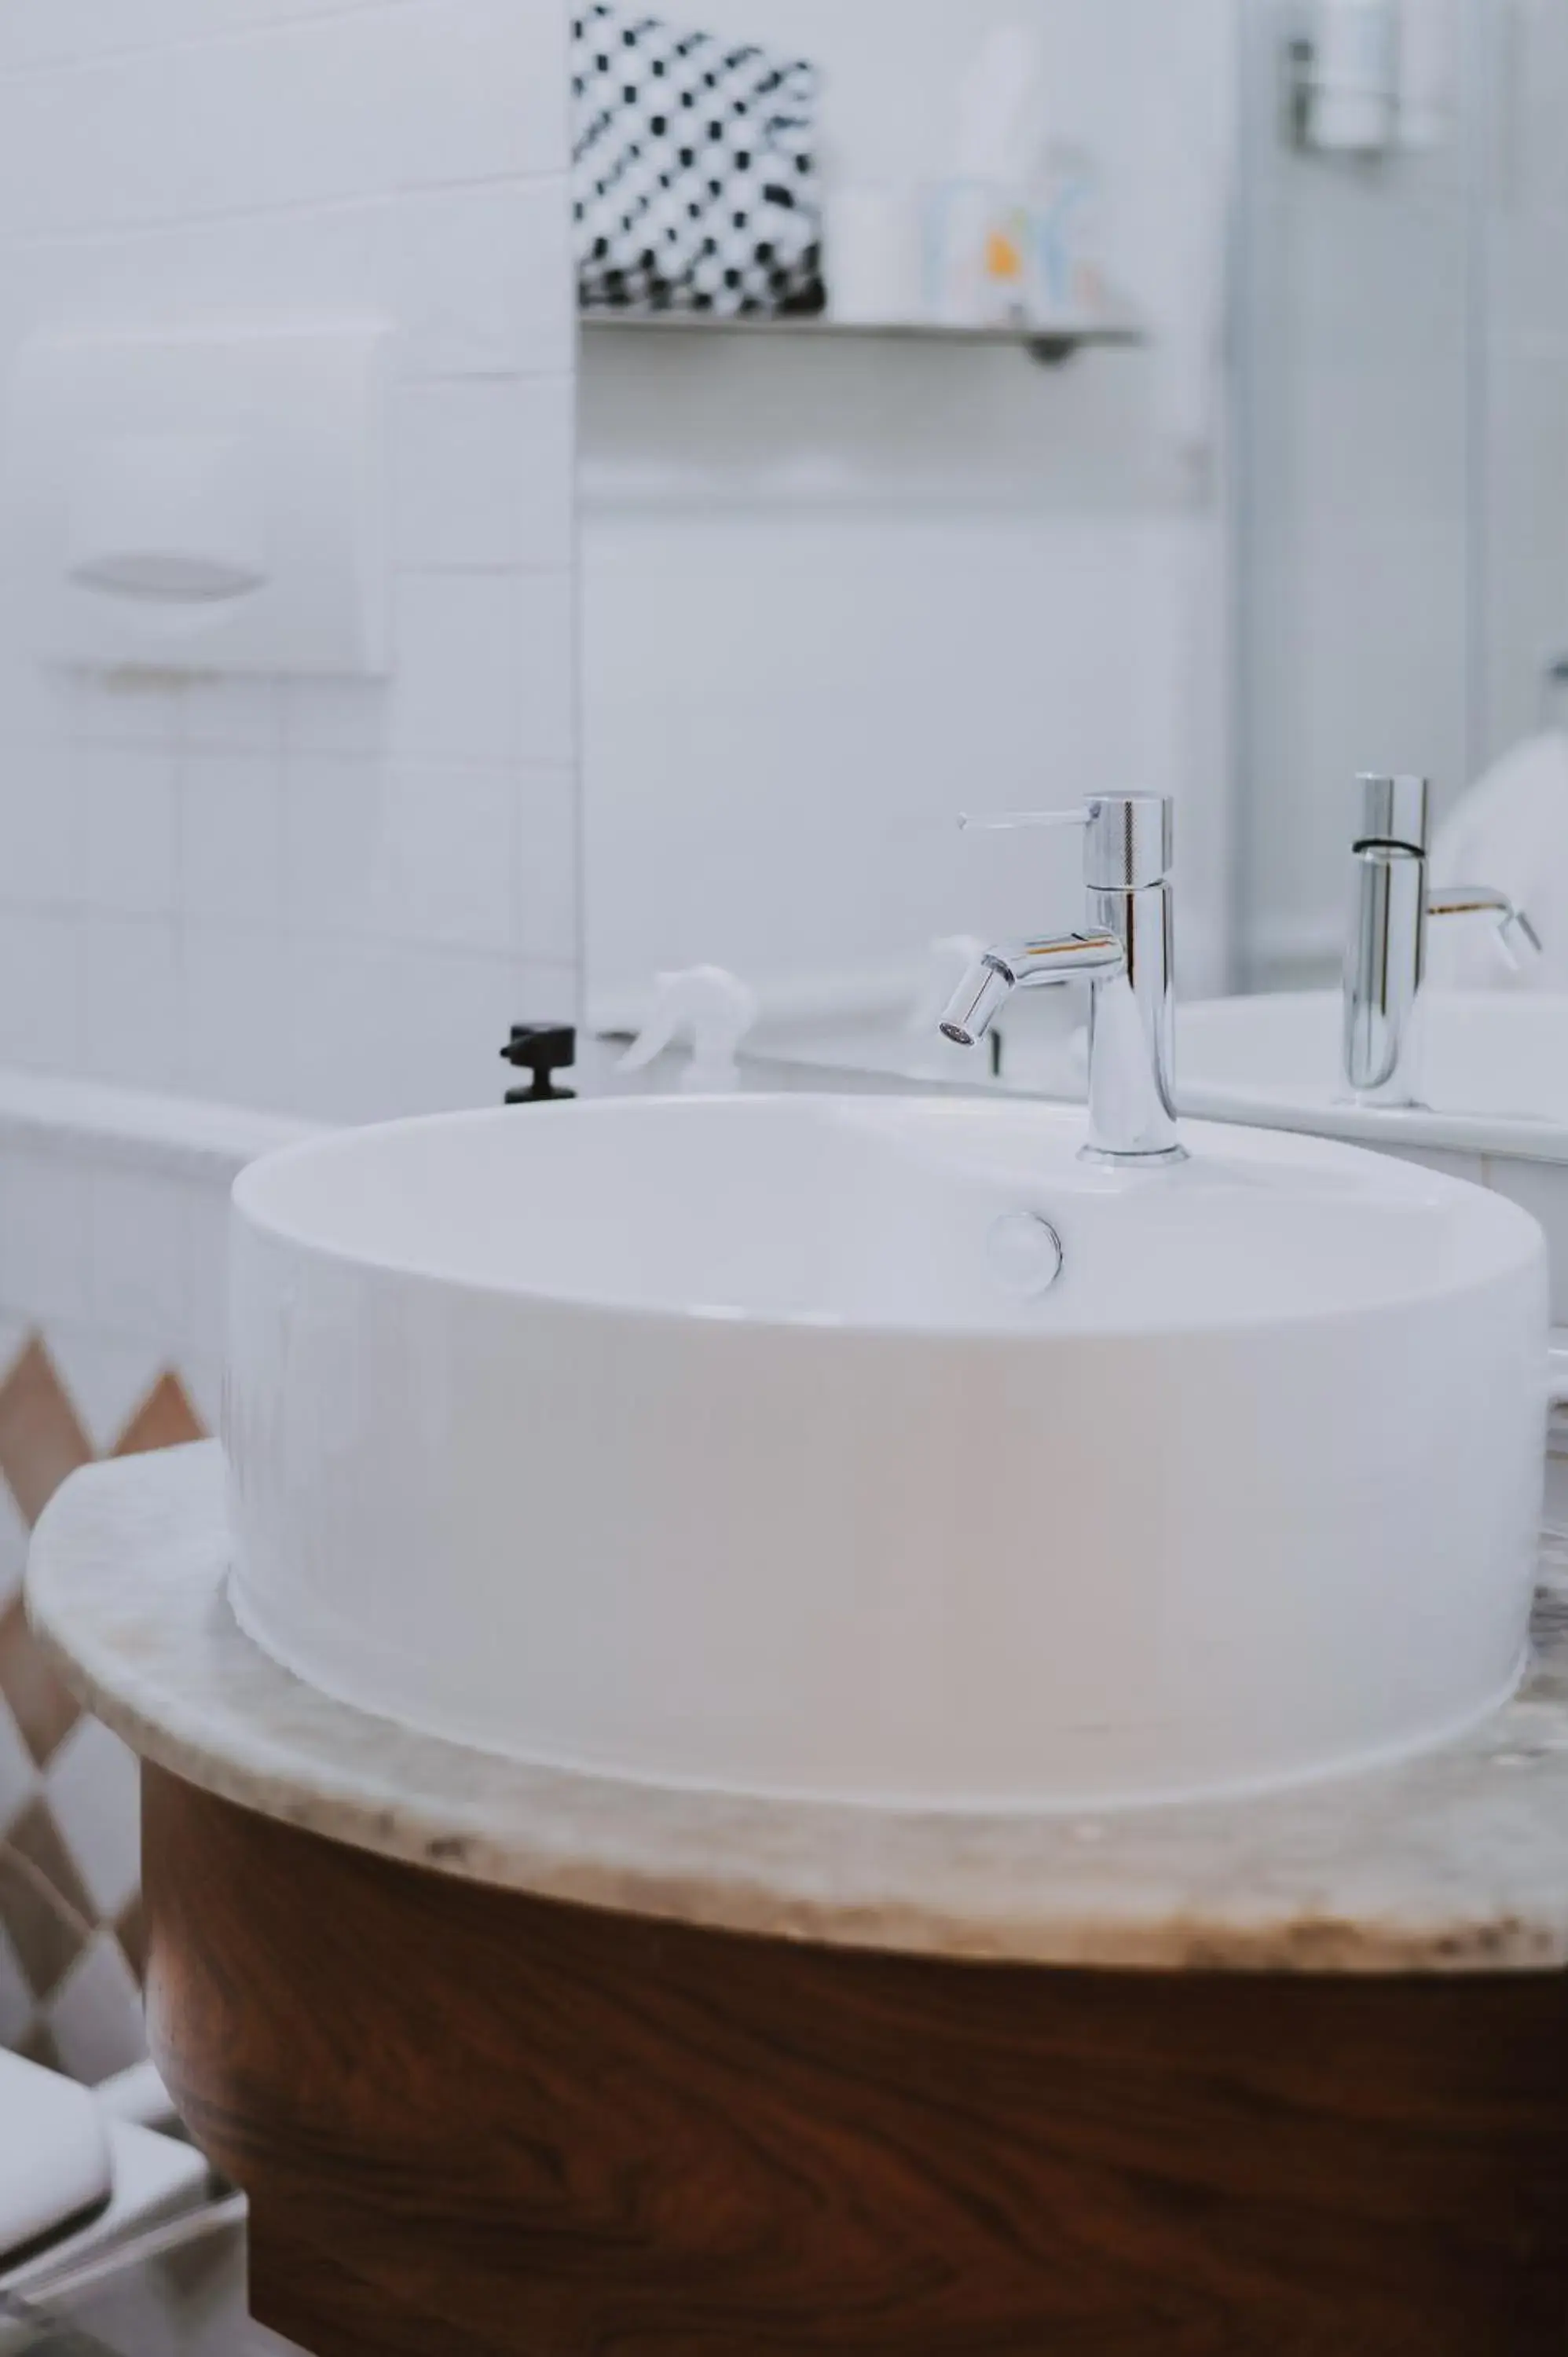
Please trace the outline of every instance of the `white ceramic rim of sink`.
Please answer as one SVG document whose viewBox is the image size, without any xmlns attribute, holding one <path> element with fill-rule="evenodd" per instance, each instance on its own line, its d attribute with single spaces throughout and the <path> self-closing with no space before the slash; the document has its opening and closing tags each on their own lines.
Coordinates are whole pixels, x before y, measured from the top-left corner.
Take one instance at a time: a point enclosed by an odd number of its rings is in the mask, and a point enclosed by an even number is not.
<svg viewBox="0 0 1568 2357">
<path fill-rule="evenodd" d="M 1243 1020 L 1230 1010 L 1268 1006 L 1297 1012 L 1309 1007 L 1337 1008 L 1339 994 L 1319 991 L 1262 995 L 1189 1003 L 1179 1009 L 1177 1093 L 1181 1114 L 1202 1122 L 1270 1127 L 1391 1152 L 1432 1150 L 1568 1164 L 1568 1123 L 1549 1115 L 1482 1114 L 1359 1105 L 1326 1093 L 1314 1099 L 1292 1091 L 1288 1083 L 1217 1082 L 1192 1078 L 1191 1051 L 1179 1055 L 1182 1032 L 1196 1024 Z M 1503 1006 L 1528 1003 L 1498 994 L 1448 993 L 1437 996 Z M 1560 1000 L 1568 1020 L 1568 994 Z"/>
<path fill-rule="evenodd" d="M 429 1246 L 395 1254 L 326 1230 L 309 1209 L 291 1211 L 286 1199 L 296 1172 L 362 1156 L 373 1168 L 401 1136 L 498 1134 L 528 1114 L 483 1110 L 465 1114 L 423 1116 L 371 1129 L 338 1131 L 270 1156 L 240 1175 L 234 1203 L 251 1225 L 308 1255 L 471 1296 L 506 1298 L 599 1317 L 679 1327 L 726 1323 L 757 1332 L 839 1333 L 851 1343 L 945 1341 L 1015 1346 L 1022 1329 L 995 1317 L 897 1317 L 693 1300 L 626 1298 L 613 1290 L 542 1285 L 510 1275 L 455 1265 Z M 1462 1264 L 1441 1284 L 1381 1270 L 1375 1288 L 1281 1305 L 1267 1296 L 1142 1317 L 1129 1323 L 1077 1315 L 1067 1308 L 1034 1331 L 1040 1340 L 1110 1339 L 1141 1331 L 1170 1339 L 1251 1332 L 1262 1328 L 1322 1329 L 1419 1300 L 1462 1298 L 1527 1252 L 1534 1223 L 1504 1198 L 1476 1194 L 1474 1228 Z M 583 1101 L 532 1118 L 636 1127 L 657 1111 L 680 1121 L 716 1110 L 739 1118 L 892 1124 L 926 1111 L 950 1124 L 1034 1124 L 1071 1139 L 1083 1130 L 1082 1108 L 1034 1099 L 825 1094 L 641 1097 Z M 1284 1147 L 1279 1125 L 1189 1123 L 1182 1132 L 1197 1156 L 1187 1169 L 1200 1173 L 1206 1147 L 1268 1169 L 1346 1170 L 1376 1183 L 1372 1201 L 1423 1198 L 1459 1183 L 1409 1164 L 1362 1155 L 1340 1141 L 1291 1130 Z M 1070 1162 L 1039 1184 L 1082 1187 L 1084 1200 L 1182 1186 L 1182 1169 L 1100 1170 Z"/>
</svg>

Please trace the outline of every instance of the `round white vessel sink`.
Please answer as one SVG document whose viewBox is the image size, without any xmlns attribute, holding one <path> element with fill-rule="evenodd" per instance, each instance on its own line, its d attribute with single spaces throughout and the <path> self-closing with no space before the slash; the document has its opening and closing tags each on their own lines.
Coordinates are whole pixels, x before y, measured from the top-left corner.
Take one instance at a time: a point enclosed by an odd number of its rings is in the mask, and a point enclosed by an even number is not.
<svg viewBox="0 0 1568 2357">
<path fill-rule="evenodd" d="M 1508 1202 L 1426 1171 L 1293 1135 L 1194 1127 L 1188 1165 L 1131 1174 L 1081 1164 L 1079 1113 L 1018 1102 L 794 1097 L 613 1103 L 438 1120 L 335 1136 L 252 1167 L 236 1189 L 230 1407 L 238 1613 L 253 1638 L 302 1677 L 365 1709 L 510 1756 L 667 1784 L 953 1808 L 1090 1807 L 1290 1781 L 1413 1749 L 1466 1727 L 1507 1696 L 1523 1663 L 1542 1483 L 1546 1281 L 1540 1231 Z"/>
<path fill-rule="evenodd" d="M 1568 996 L 1433 992 L 1425 1001 L 1420 1110 L 1359 1106 L 1349 1099 L 1342 1075 L 1342 999 L 1334 992 L 1236 999 L 1186 1006 L 1180 1011 L 1178 1082 L 1182 1109 L 1199 1117 L 1275 1126 L 1338 1138 L 1432 1163 L 1505 1194 L 1541 1221 L 1552 1250 L 1554 1317 L 1568 1325 Z"/>
</svg>

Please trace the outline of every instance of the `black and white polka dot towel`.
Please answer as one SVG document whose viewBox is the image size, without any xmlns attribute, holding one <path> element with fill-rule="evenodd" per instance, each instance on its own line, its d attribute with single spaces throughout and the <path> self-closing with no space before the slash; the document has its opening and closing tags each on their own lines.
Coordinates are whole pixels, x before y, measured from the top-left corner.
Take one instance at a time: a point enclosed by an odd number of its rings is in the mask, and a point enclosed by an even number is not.
<svg viewBox="0 0 1568 2357">
<path fill-rule="evenodd" d="M 607 0 L 596 0 L 575 22 L 574 89 L 577 112 L 575 199 L 581 299 L 584 308 L 699 311 L 721 316 L 821 310 L 821 218 L 814 150 L 821 74 L 813 65 L 698 32 L 684 32 Z"/>
</svg>

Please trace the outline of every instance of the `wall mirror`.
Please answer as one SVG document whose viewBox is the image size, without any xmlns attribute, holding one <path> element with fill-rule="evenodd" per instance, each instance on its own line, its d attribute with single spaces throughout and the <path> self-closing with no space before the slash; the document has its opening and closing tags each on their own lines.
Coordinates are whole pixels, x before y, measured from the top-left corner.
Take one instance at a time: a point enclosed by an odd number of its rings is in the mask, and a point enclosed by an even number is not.
<svg viewBox="0 0 1568 2357">
<path fill-rule="evenodd" d="M 618 4 L 579 15 L 575 70 L 584 285 L 579 396 L 586 1009 L 599 1028 L 635 1024 L 655 973 L 710 962 L 744 975 L 779 1022 L 890 1021 L 919 1002 L 935 942 L 1070 921 L 1078 873 L 1071 839 L 959 836 L 959 810 L 1067 805 L 1097 790 L 1168 792 L 1178 803 L 1184 996 L 1321 982 L 1341 953 L 1350 777 L 1369 766 L 1430 770 L 1443 807 L 1537 723 L 1544 681 L 1568 631 L 1568 499 L 1542 502 L 1541 481 L 1568 483 L 1568 346 L 1547 280 L 1555 253 L 1546 91 L 1563 82 L 1551 11 L 1468 0 L 704 0 L 662 20 Z M 748 205 L 757 176 L 709 169 L 662 101 L 684 75 L 701 124 L 719 102 L 745 129 L 787 117 L 773 159 L 822 242 L 784 251 Z"/>
<path fill-rule="evenodd" d="M 956 933 L 1046 924 L 1077 905 L 1073 845 L 959 835 L 960 811 L 1070 803 L 1114 780 L 1177 794 L 1188 813 L 1193 972 L 1218 979 L 1223 961 L 1224 716 L 1218 689 L 1224 521 L 1220 379 L 1226 202 L 1225 0 L 1175 11 L 1143 1 L 708 0 L 670 29 L 618 3 L 579 15 L 575 69 L 585 307 L 579 356 L 586 1004 L 596 1025 L 635 1022 L 655 972 L 714 962 L 745 976 L 778 1021 L 895 1017 L 918 996 L 932 944 Z M 812 225 L 792 277 L 776 261 L 796 208 L 757 219 L 757 145 Z"/>
</svg>

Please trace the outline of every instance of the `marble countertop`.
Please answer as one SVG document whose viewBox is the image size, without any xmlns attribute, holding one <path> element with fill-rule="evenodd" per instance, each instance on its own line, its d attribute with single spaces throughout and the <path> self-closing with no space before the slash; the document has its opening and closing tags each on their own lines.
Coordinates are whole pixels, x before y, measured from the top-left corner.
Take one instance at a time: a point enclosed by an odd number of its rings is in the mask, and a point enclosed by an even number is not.
<svg viewBox="0 0 1568 2357">
<path fill-rule="evenodd" d="M 1535 1668 L 1520 1699 L 1469 1739 L 1403 1766 L 1256 1799 L 1109 1813 L 961 1816 L 702 1795 L 521 1765 L 402 1729 L 323 1696 L 278 1667 L 241 1632 L 226 1601 L 229 1551 L 220 1452 L 212 1444 L 87 1469 L 63 1489 L 39 1525 L 29 1576 L 29 1603 L 38 1633 L 75 1690 L 141 1754 L 200 1788 L 322 1836 L 458 1878 L 576 1903 L 787 1939 L 971 1959 L 1129 1969 L 1433 1974 L 1554 1971 L 1568 1967 L 1568 1546 L 1546 1548 Z"/>
</svg>

